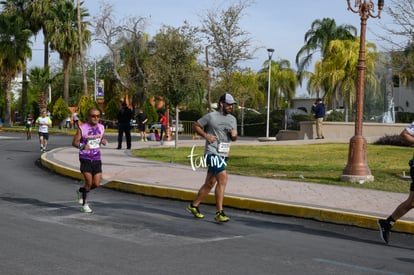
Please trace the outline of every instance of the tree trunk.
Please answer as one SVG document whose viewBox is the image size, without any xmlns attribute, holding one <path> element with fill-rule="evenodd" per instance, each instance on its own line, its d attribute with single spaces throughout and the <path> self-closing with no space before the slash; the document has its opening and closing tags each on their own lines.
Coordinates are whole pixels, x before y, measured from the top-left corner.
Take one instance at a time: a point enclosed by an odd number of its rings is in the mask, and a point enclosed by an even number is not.
<svg viewBox="0 0 414 275">
<path fill-rule="evenodd" d="M 49 71 L 49 42 L 46 37 L 48 36 L 43 31 L 44 39 L 44 68 L 48 68 Z M 46 107 L 48 102 L 51 102 L 51 98 L 49 98 L 49 92 L 48 94 L 50 83 L 49 86 L 45 87 L 42 92 L 45 94 L 44 101 L 42 104 L 46 104 Z M 40 106 L 40 101 L 39 104 Z"/>
<path fill-rule="evenodd" d="M 20 108 L 22 112 L 28 112 L 27 107 L 27 100 L 28 90 L 27 73 L 27 68 L 25 65 L 24 68 L 22 72 L 22 93 L 21 104 L 21 108 Z"/>
<path fill-rule="evenodd" d="M 11 117 L 11 78 L 9 77 L 5 77 L 5 88 L 5 107 L 4 122 L 4 126 L 6 127 L 10 127 L 12 126 Z"/>
<path fill-rule="evenodd" d="M 64 82 L 64 86 L 63 97 L 65 102 L 69 107 L 69 82 L 70 74 L 71 58 L 67 58 L 63 60 Z"/>
<path fill-rule="evenodd" d="M 80 0 L 77 0 L 77 15 L 78 27 L 79 45 L 80 61 L 82 70 L 83 88 L 83 93 L 86 97 L 88 94 L 88 90 L 85 65 L 84 59 L 83 44 L 82 34 L 81 21 L 80 4 Z M 96 93 L 96 91 L 93 92 Z"/>
</svg>

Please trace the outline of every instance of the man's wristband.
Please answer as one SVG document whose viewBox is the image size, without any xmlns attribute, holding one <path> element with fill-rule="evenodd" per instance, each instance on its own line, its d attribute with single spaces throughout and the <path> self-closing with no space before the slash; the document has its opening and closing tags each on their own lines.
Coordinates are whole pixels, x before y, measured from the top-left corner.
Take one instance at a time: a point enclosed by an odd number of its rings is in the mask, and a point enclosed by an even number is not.
<svg viewBox="0 0 414 275">
<path fill-rule="evenodd" d="M 81 143 L 80 142 L 78 147 L 80 151 L 81 149 L 81 151 L 84 150 L 85 146 L 85 144 Z"/>
</svg>

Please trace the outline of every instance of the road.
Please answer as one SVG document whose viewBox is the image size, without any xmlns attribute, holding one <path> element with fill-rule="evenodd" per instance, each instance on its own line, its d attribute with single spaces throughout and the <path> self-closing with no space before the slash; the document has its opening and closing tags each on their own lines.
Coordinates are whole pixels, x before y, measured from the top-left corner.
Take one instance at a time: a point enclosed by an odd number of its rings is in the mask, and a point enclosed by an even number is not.
<svg viewBox="0 0 414 275">
<path fill-rule="evenodd" d="M 316 221 L 226 209 L 226 213 L 231 217 L 230 223 L 220 224 L 213 221 L 214 207 L 202 205 L 202 209 L 206 216 L 205 220 L 195 220 L 185 210 L 186 202 L 154 198 L 114 191 L 106 188 L 100 188 L 91 192 L 90 203 L 94 214 L 84 214 L 75 200 L 75 190 L 81 185 L 78 181 L 57 175 L 39 167 L 40 152 L 36 136 L 28 142 L 22 133 L 0 133 L 0 244 L 0 274 L 208 274 L 413 274 L 414 254 L 414 235 L 392 233 L 392 244 L 387 246 L 380 242 L 378 232 L 354 227 L 322 223 Z M 52 135 L 48 149 L 70 145 L 71 137 Z M 111 145 L 115 144 L 115 137 L 110 137 Z"/>
</svg>

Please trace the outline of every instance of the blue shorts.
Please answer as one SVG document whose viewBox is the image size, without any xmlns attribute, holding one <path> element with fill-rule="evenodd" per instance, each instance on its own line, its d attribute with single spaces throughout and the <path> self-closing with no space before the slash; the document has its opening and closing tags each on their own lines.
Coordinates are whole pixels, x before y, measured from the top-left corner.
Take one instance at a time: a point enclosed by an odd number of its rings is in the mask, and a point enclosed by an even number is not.
<svg viewBox="0 0 414 275">
<path fill-rule="evenodd" d="M 221 172 L 226 170 L 228 157 L 224 157 L 216 154 L 208 154 L 205 156 L 207 167 L 208 165 L 208 172 L 210 172 L 214 175 L 216 175 Z"/>
</svg>

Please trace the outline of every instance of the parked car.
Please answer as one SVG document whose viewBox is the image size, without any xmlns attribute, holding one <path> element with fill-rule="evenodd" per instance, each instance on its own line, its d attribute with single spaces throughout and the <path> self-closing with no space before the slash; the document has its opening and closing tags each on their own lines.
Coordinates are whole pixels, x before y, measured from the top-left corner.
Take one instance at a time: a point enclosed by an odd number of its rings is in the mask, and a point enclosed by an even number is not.
<svg viewBox="0 0 414 275">
<path fill-rule="evenodd" d="M 131 130 L 133 130 L 137 129 L 138 125 L 136 120 L 134 119 L 133 118 L 130 122 L 131 128 Z"/>
<path fill-rule="evenodd" d="M 176 124 L 175 120 L 173 120 L 171 126 L 170 124 L 171 128 L 171 131 L 174 132 L 176 131 Z M 184 128 L 182 123 L 179 123 L 178 126 L 178 132 L 184 132 Z"/>
<path fill-rule="evenodd" d="M 161 125 L 160 123 L 157 123 L 149 125 L 149 129 L 155 129 L 159 131 L 160 131 L 161 127 Z M 176 127 L 176 123 L 174 119 L 170 125 L 170 128 L 171 132 L 175 132 Z M 182 123 L 179 123 L 178 126 L 178 131 L 179 133 L 184 132 L 184 128 Z"/>
</svg>

